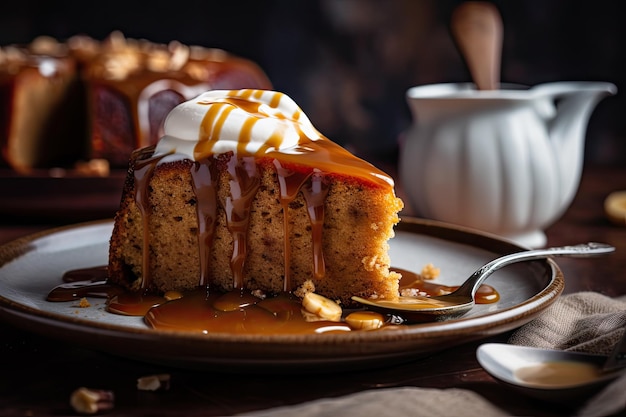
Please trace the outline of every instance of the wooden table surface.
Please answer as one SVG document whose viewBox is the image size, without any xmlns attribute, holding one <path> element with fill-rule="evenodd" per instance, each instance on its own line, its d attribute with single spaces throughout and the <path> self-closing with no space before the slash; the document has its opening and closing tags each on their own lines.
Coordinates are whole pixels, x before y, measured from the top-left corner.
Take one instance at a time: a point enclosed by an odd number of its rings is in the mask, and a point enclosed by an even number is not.
<svg viewBox="0 0 626 417">
<path fill-rule="evenodd" d="M 475 391 L 513 415 L 551 416 L 568 415 L 572 411 L 562 406 L 522 397 L 496 382 L 482 370 L 475 357 L 475 350 L 481 342 L 506 341 L 508 334 L 447 349 L 443 345 L 441 351 L 409 363 L 375 370 L 305 375 L 237 374 L 184 370 L 137 362 L 89 350 L 33 334 L 0 322 L 0 416 L 57 416 L 74 414 L 68 403 L 70 393 L 80 386 L 111 389 L 116 395 L 115 409 L 107 415 L 162 416 L 199 416 L 226 415 L 352 393 L 375 387 L 411 386 L 438 388 L 458 387 Z M 626 190 L 626 167 L 586 167 L 577 196 L 564 216 L 547 230 L 549 246 L 592 241 L 610 243 L 618 249 L 615 254 L 593 260 L 560 258 L 557 262 L 565 276 L 565 292 L 596 291 L 611 296 L 626 294 L 626 228 L 611 224 L 603 213 L 603 200 L 611 191 Z M 122 182 L 120 176 L 101 181 L 96 187 L 81 179 L 68 186 L 56 181 L 54 190 L 49 190 L 50 179 L 32 178 L 15 182 L 15 178 L 0 178 L 0 214 L 4 220 L 0 225 L 0 245 L 16 238 L 56 226 L 111 215 L 119 198 L 116 185 Z M 135 387 L 137 377 L 156 373 L 169 373 L 173 379 L 170 389 L 162 392 L 140 392 Z M 60 202 L 70 192 L 73 207 L 64 207 Z M 46 203 L 54 209 L 46 214 Z M 39 192 L 43 196 L 39 199 L 33 198 Z"/>
</svg>

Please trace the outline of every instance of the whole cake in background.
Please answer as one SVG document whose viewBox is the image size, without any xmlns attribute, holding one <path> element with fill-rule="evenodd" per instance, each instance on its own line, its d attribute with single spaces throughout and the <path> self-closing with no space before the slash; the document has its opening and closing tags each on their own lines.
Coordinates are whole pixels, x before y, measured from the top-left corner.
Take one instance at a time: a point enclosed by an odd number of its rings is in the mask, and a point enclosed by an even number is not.
<svg viewBox="0 0 626 417">
<path fill-rule="evenodd" d="M 318 132 L 295 102 L 282 93 L 264 90 L 243 89 L 209 91 L 176 107 L 167 117 L 163 136 L 157 145 L 139 149 L 132 156 L 110 244 L 108 273 L 110 281 L 134 291 L 162 293 L 189 290 L 205 286 L 225 291 L 244 289 L 269 293 L 312 291 L 350 306 L 352 296 L 393 299 L 398 297 L 399 274 L 389 270 L 388 241 L 393 235 L 403 201 L 395 196 L 393 179 L 369 163 L 356 157 Z"/>
<path fill-rule="evenodd" d="M 0 166 L 9 166 L 22 173 L 35 168 L 48 168 L 58 166 L 69 166 L 75 162 L 88 156 L 86 97 L 84 86 L 81 82 L 79 63 L 70 55 L 68 46 L 46 38 L 39 38 L 27 47 L 9 46 L 0 48 L 0 147 L 1 151 Z"/>
<path fill-rule="evenodd" d="M 270 89 L 271 83 L 265 74 L 255 63 L 222 50 L 186 45 L 174 40 L 167 45 L 144 40 L 126 39 L 121 32 L 113 32 L 106 40 L 98 41 L 86 36 L 75 36 L 63 43 L 48 37 L 39 37 L 26 46 L 11 45 L 0 48 L 0 144 L 3 164 L 23 173 L 38 169 L 58 167 L 71 168 L 78 162 L 96 159 L 105 161 L 112 167 L 125 167 L 134 149 L 156 143 L 161 134 L 163 120 L 169 111 L 178 104 L 208 90 L 249 88 Z"/>
</svg>

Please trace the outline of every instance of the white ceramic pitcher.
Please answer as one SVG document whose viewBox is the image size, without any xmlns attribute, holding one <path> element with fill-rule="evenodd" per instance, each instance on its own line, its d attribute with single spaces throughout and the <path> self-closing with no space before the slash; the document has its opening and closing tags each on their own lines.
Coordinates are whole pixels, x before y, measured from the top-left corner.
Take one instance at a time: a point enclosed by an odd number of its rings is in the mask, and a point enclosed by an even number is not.
<svg viewBox="0 0 626 417">
<path fill-rule="evenodd" d="M 554 82 L 529 88 L 504 84 L 500 90 L 477 91 L 473 84 L 438 84 L 415 87 L 407 90 L 407 100 L 413 116 L 413 125 L 407 132 L 401 146 L 399 175 L 409 203 L 419 216 L 461 225 L 500 235 L 530 247 L 545 246 L 546 238 L 543 230 L 562 215 L 569 206 L 577 191 L 583 166 L 585 136 L 589 117 L 602 98 L 616 93 L 616 85 L 604 82 Z"/>
</svg>

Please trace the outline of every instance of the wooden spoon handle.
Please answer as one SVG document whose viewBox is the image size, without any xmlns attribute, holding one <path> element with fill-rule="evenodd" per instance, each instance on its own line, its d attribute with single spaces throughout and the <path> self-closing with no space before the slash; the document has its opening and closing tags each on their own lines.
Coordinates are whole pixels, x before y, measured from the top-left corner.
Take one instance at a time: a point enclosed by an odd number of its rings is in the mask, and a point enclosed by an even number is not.
<svg viewBox="0 0 626 417">
<path fill-rule="evenodd" d="M 490 90 L 497 89 L 499 85 L 502 38 L 502 20 L 497 8 L 491 3 L 479 1 L 468 1 L 458 6 L 453 12 L 451 24 L 452 33 L 460 50 L 464 57 L 478 90 Z"/>
</svg>

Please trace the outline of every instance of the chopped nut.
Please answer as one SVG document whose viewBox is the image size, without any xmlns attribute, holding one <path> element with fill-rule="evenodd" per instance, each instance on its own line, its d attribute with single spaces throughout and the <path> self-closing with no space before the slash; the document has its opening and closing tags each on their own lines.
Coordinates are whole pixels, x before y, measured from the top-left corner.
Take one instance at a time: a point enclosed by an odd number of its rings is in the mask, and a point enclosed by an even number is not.
<svg viewBox="0 0 626 417">
<path fill-rule="evenodd" d="M 91 306 L 87 298 L 84 297 L 80 299 L 78 306 L 81 308 L 87 308 Z"/>
<path fill-rule="evenodd" d="M 94 414 L 114 408 L 114 393 L 111 391 L 85 388 L 84 386 L 74 391 L 71 395 L 70 400 L 70 404 L 75 411 L 82 414 Z"/>
<path fill-rule="evenodd" d="M 126 47 L 127 43 L 125 35 L 120 31 L 118 30 L 114 30 L 116 31 L 111 32 L 108 38 L 108 41 L 112 49 L 122 49 Z"/>
<path fill-rule="evenodd" d="M 177 41 L 173 41 L 169 44 L 169 48 L 171 52 L 171 56 L 169 64 L 169 70 L 179 71 L 188 61 L 190 53 L 189 47 Z"/>
<path fill-rule="evenodd" d="M 65 47 L 54 38 L 49 36 L 45 36 L 41 35 L 43 36 L 39 36 L 32 41 L 30 47 L 31 51 L 36 54 L 47 55 L 55 55 L 60 54 L 64 52 Z"/>
<path fill-rule="evenodd" d="M 143 391 L 150 391 L 165 390 L 169 389 L 170 383 L 170 374 L 158 374 L 138 378 L 137 383 L 137 389 Z"/>
<path fill-rule="evenodd" d="M 168 69 L 170 58 L 168 51 L 162 50 L 154 50 L 151 55 L 148 55 L 146 65 L 149 70 L 156 72 L 164 72 Z"/>
<path fill-rule="evenodd" d="M 306 321 L 311 321 L 310 313 L 311 314 L 315 315 L 325 320 L 334 321 L 340 321 L 342 316 L 342 308 L 335 302 L 325 297 L 315 293 L 311 292 L 305 295 L 302 301 L 303 315 Z"/>
<path fill-rule="evenodd" d="M 94 57 L 100 50 L 100 43 L 96 40 L 86 35 L 74 35 L 67 40 L 67 44 L 72 53 L 73 54 L 78 56 L 82 59 L 88 59 Z"/>
<path fill-rule="evenodd" d="M 10 66 L 4 70 L 12 74 L 16 69 L 16 65 L 26 62 L 27 58 L 25 53 L 17 47 L 10 45 L 0 49 L 0 62 L 2 65 L 6 65 Z"/>
<path fill-rule="evenodd" d="M 139 68 L 140 64 L 140 60 L 138 54 L 135 52 L 130 50 L 126 50 L 112 53 L 109 56 L 104 64 L 105 72 L 105 77 L 112 79 L 123 79 L 127 77 Z"/>
<path fill-rule="evenodd" d="M 384 325 L 385 319 L 382 315 L 376 312 L 370 311 L 357 311 L 349 314 L 346 318 L 346 323 L 354 330 L 373 330 L 381 328 Z"/>
</svg>

